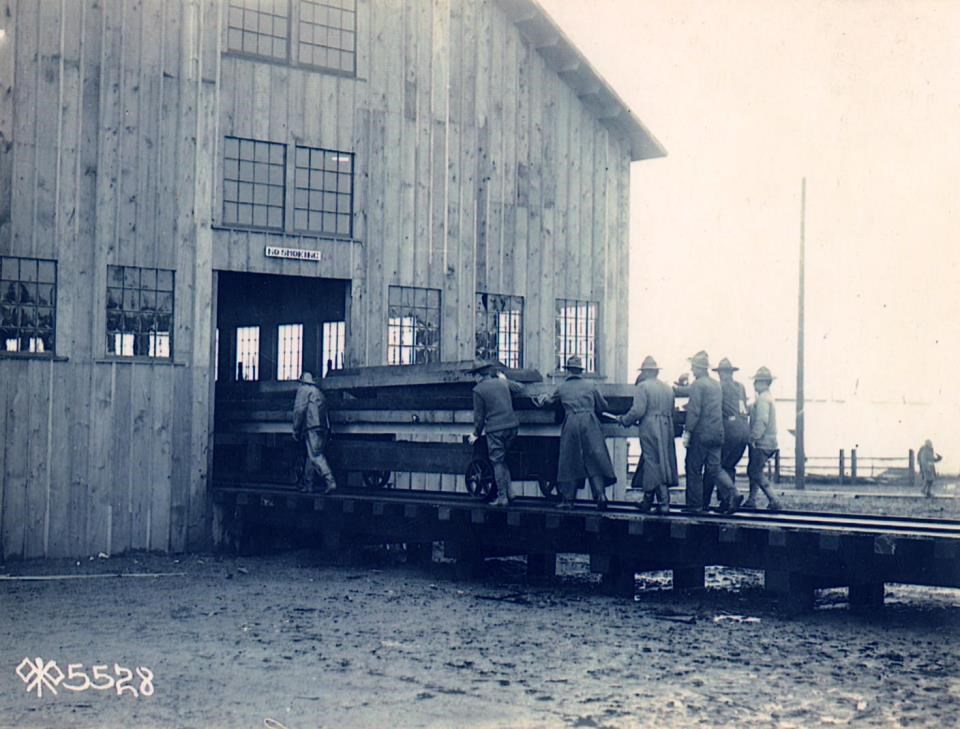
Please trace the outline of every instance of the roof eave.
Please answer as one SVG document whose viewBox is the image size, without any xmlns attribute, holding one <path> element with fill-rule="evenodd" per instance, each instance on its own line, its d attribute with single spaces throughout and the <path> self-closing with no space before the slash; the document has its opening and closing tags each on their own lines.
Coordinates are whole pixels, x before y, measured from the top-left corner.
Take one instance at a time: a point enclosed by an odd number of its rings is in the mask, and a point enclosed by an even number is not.
<svg viewBox="0 0 960 729">
<path fill-rule="evenodd" d="M 551 69 L 570 87 L 581 101 L 604 126 L 628 142 L 631 162 L 667 156 L 666 150 L 643 123 L 634 115 L 627 105 L 589 62 L 536 0 L 495 0 L 508 17 Z"/>
</svg>

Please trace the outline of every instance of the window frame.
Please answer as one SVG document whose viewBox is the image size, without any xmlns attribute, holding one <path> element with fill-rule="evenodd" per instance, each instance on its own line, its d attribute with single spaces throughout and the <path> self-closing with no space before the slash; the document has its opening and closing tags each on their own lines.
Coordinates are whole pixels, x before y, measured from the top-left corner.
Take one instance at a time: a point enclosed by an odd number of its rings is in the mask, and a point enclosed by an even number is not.
<svg viewBox="0 0 960 729">
<path fill-rule="evenodd" d="M 412 365 L 438 363 L 442 361 L 442 291 L 436 288 L 394 285 L 390 285 L 388 289 L 387 312 L 387 338 L 386 357 L 388 366 L 408 366 Z M 421 331 L 429 331 L 429 327 L 418 327 L 418 309 L 425 312 L 436 311 L 435 344 L 417 345 L 417 334 Z M 397 360 L 402 360 L 404 350 L 409 349 L 412 354 L 412 362 L 391 362 L 391 352 L 395 347 L 398 352 Z M 417 351 L 436 352 L 435 359 L 425 357 L 423 362 L 417 362 Z M 409 329 L 412 334 L 412 344 L 403 344 L 404 329 Z M 408 308 L 395 318 L 390 311 L 395 308 Z M 398 344 L 391 344 L 391 336 L 396 328 L 398 335 Z M 418 292 L 422 292 L 425 304 L 416 303 Z M 413 320 L 413 326 L 404 326 L 403 321 Z M 404 303 L 404 298 L 412 298 L 414 303 Z M 429 326 L 429 315 L 422 320 Z M 395 319 L 401 321 L 399 325 L 392 324 Z M 399 298 L 399 302 L 394 302 L 394 295 Z M 436 308 L 430 303 L 435 298 Z"/>
<path fill-rule="evenodd" d="M 329 371 L 343 369 L 346 363 L 346 320 L 336 320 L 334 321 L 325 321 L 321 323 L 321 368 L 322 376 L 326 376 Z M 334 356 L 332 360 L 325 355 L 332 353 Z M 337 356 L 341 357 L 339 362 L 337 362 Z M 327 367 L 332 362 L 333 367 Z"/>
<path fill-rule="evenodd" d="M 263 327 L 259 324 L 251 324 L 247 325 L 237 325 L 233 327 L 233 360 L 231 381 L 236 383 L 257 382 L 262 381 L 261 375 L 262 371 L 261 363 L 263 351 L 263 339 L 262 335 Z M 256 330 L 255 371 L 255 376 L 251 378 L 237 376 L 238 370 L 238 366 L 244 361 L 242 359 L 244 352 L 241 351 L 241 330 Z"/>
<path fill-rule="evenodd" d="M 137 360 L 162 363 L 174 361 L 176 325 L 176 269 L 165 268 L 157 266 L 136 266 L 117 264 L 107 264 L 104 309 L 105 357 L 124 361 Z M 138 301 L 142 301 L 141 296 L 144 291 L 154 293 L 157 303 L 152 309 L 154 324 L 159 317 L 159 298 L 161 294 L 170 294 L 169 328 L 167 335 L 167 355 L 160 356 L 136 351 L 138 336 L 147 335 L 159 336 L 160 330 L 153 327 L 145 332 L 140 328 L 135 332 L 127 332 L 125 325 L 118 330 L 111 330 L 110 325 L 111 312 L 116 310 L 123 321 L 135 311 L 137 317 L 142 317 L 145 311 L 141 304 L 137 309 L 128 309 L 124 306 L 127 291 L 136 291 Z M 133 354 L 126 354 L 110 350 L 110 339 L 119 335 L 133 335 Z M 122 269 L 122 282 L 119 287 L 112 285 L 111 269 Z M 127 286 L 127 269 L 137 270 L 138 282 L 136 286 Z M 170 274 L 170 289 L 160 289 L 159 276 L 161 272 Z M 155 285 L 147 288 L 142 284 L 144 271 L 153 272 Z M 111 290 L 120 292 L 120 307 L 111 307 Z M 137 322 L 142 326 L 142 318 Z"/>
<path fill-rule="evenodd" d="M 279 382 L 286 382 L 298 380 L 303 373 L 304 324 L 300 322 L 285 322 L 276 324 L 276 347 L 277 351 L 275 380 Z M 295 332 L 293 336 L 284 336 L 284 333 Z M 288 344 L 291 349 L 284 349 Z M 291 362 L 288 357 L 294 357 Z"/>
<path fill-rule="evenodd" d="M 508 294 L 499 294 L 477 291 L 476 298 L 475 356 L 479 359 L 497 359 L 512 368 L 522 368 L 524 360 L 524 315 L 525 301 L 523 296 Z M 500 338 L 505 334 L 509 336 L 514 333 L 517 337 L 516 362 L 512 363 L 504 357 L 500 347 Z M 512 333 L 509 327 L 505 332 L 500 329 L 500 316 L 506 313 L 517 313 L 519 317 L 518 331 Z M 491 356 L 488 348 L 484 349 L 480 347 L 479 339 L 483 333 L 487 336 L 496 335 L 496 352 Z M 488 324 L 495 318 L 493 331 L 489 326 L 485 326 L 481 332 L 480 325 L 481 319 Z M 500 307 L 491 308 L 492 301 L 500 301 Z M 519 308 L 511 308 L 516 304 Z M 513 352 L 508 347 L 507 352 Z"/>
<path fill-rule="evenodd" d="M 588 345 L 592 342 L 592 352 L 589 351 L 582 356 L 584 360 L 584 373 L 590 375 L 600 375 L 600 361 L 598 347 L 598 329 L 600 318 L 598 301 L 583 299 L 556 298 L 554 314 L 555 330 L 555 363 L 557 372 L 564 372 L 566 359 L 574 354 L 580 354 L 577 347 L 577 342 L 581 339 L 585 340 Z M 567 349 L 565 354 L 560 344 L 568 337 L 563 331 L 569 318 L 560 316 L 562 312 L 570 309 L 572 306 L 576 312 L 582 307 L 586 307 L 587 311 L 585 322 L 585 332 L 582 336 L 576 332 L 578 317 L 575 313 L 573 318 L 574 332 L 572 336 L 574 343 L 573 350 Z M 593 365 L 590 369 L 591 357 Z"/>
<path fill-rule="evenodd" d="M 291 220 L 290 232 L 299 235 L 307 235 L 330 239 L 347 240 L 353 240 L 354 227 L 356 154 L 353 152 L 296 144 L 294 150 L 292 168 L 293 177 L 292 182 L 293 201 L 291 208 Z M 297 208 L 297 192 L 301 190 L 305 191 L 309 197 L 310 193 L 316 192 L 323 196 L 330 193 L 339 197 L 342 193 L 338 191 L 330 192 L 323 188 L 314 191 L 311 187 L 301 188 L 297 183 L 297 171 L 305 168 L 309 179 L 310 173 L 316 171 L 311 167 L 301 168 L 298 163 L 298 158 L 301 151 L 307 152 L 310 157 L 315 153 L 319 153 L 324 156 L 329 155 L 345 155 L 350 156 L 349 190 L 347 194 L 349 202 L 348 225 L 348 231 L 345 235 L 338 232 L 331 233 L 297 227 L 297 213 L 299 209 L 306 212 L 308 219 L 311 212 L 315 212 L 322 216 L 332 214 L 335 220 L 335 228 L 339 214 L 339 200 L 336 210 L 331 213 L 322 208 L 317 211 L 312 211 L 308 204 L 308 208 Z M 322 172 L 325 179 L 327 172 L 325 167 Z M 332 172 L 339 177 L 344 173 Z"/>
<path fill-rule="evenodd" d="M 6 350 L 6 337 L 0 338 L 0 356 L 5 357 L 36 358 L 51 359 L 57 357 L 57 305 L 59 282 L 58 260 L 54 259 L 27 256 L 1 255 L 0 260 L 0 282 L 16 284 L 18 302 L 3 303 L 4 287 L 0 283 L 0 306 L 13 306 L 18 320 L 16 331 L 17 350 Z M 43 340 L 38 323 L 41 309 L 49 309 L 51 320 L 49 331 L 51 346 L 49 350 L 35 351 L 19 349 L 23 337 L 19 319 L 25 305 L 34 311 L 34 321 L 31 341 Z M 33 302 L 21 302 L 22 287 L 30 285 L 37 287 Z M 40 280 L 40 263 L 52 264 L 52 282 Z M 33 279 L 23 278 L 21 266 L 24 261 L 32 262 L 35 268 L 35 275 Z M 8 269 L 3 263 L 8 260 L 16 260 L 17 279 L 5 278 L 4 274 Z M 38 303 L 40 286 L 52 287 L 45 307 Z"/>
<path fill-rule="evenodd" d="M 353 16 L 353 28 L 322 26 L 341 33 L 346 32 L 352 33 L 354 41 L 352 56 L 352 68 L 349 70 L 299 61 L 302 27 L 302 0 L 288 0 L 287 11 L 286 57 L 269 56 L 230 47 L 230 26 L 229 13 L 233 5 L 228 1 L 226 5 L 227 19 L 223 26 L 222 54 L 259 62 L 280 65 L 349 78 L 358 78 L 358 64 L 359 18 L 361 11 L 360 3 L 354 0 L 352 9 L 336 8 L 341 12 L 350 12 Z M 319 47 L 343 53 L 347 51 L 329 46 L 319 46 L 311 40 L 308 45 L 312 48 Z M 311 25 L 317 25 L 312 20 L 307 22 Z"/>
<path fill-rule="evenodd" d="M 296 6 L 296 24 L 297 32 L 296 42 L 297 50 L 296 59 L 291 63 L 301 68 L 353 78 L 357 77 L 357 66 L 358 18 L 359 12 L 358 3 L 354 0 L 352 10 L 338 9 L 342 12 L 351 12 L 353 16 L 353 28 L 337 27 L 336 31 L 342 33 L 347 32 L 352 33 L 354 40 L 354 45 L 351 53 L 353 62 L 350 70 L 333 67 L 301 62 L 300 57 L 301 33 L 303 29 L 303 21 L 302 16 L 303 0 L 293 0 Z M 329 50 L 334 50 L 340 53 L 344 53 L 344 49 L 327 46 L 317 46 L 311 41 L 309 45 L 313 48 L 319 47 Z M 324 2 L 325 7 L 330 7 L 322 0 L 306 0 L 310 2 Z M 330 26 L 322 26 L 329 29 L 335 29 Z M 317 25 L 311 21 L 309 21 L 311 25 Z M 291 51 L 291 59 L 293 55 Z"/>
<path fill-rule="evenodd" d="M 220 196 L 220 224 L 225 228 L 262 231 L 276 233 L 287 233 L 286 215 L 287 217 L 288 177 L 289 159 L 287 143 L 256 139 L 229 134 L 224 134 L 223 139 L 223 151 L 221 155 Z M 225 218 L 226 206 L 230 204 L 239 205 L 248 203 L 242 203 L 238 200 L 228 203 L 226 192 L 226 186 L 228 182 L 233 182 L 238 185 L 243 184 L 250 184 L 257 186 L 257 182 L 243 183 L 239 178 L 239 170 L 237 179 L 227 179 L 227 168 L 228 160 L 227 151 L 228 141 L 237 141 L 239 150 L 244 142 L 253 143 L 256 150 L 256 144 L 261 144 L 281 148 L 283 161 L 281 166 L 282 174 L 280 214 L 280 225 L 276 226 L 241 223 L 239 219 L 235 222 L 227 222 Z M 244 162 L 239 156 L 239 151 L 236 160 L 238 166 Z M 266 184 L 268 188 L 278 186 L 268 182 L 258 184 Z M 269 161 L 263 164 L 270 166 L 276 164 Z M 267 203 L 268 215 L 270 207 L 275 207 Z M 251 202 L 250 206 L 255 206 L 259 203 Z M 254 160 L 253 165 L 259 164 Z"/>
<path fill-rule="evenodd" d="M 227 230 L 256 231 L 276 235 L 306 237 L 323 240 L 353 241 L 356 228 L 356 152 L 309 145 L 286 141 L 280 142 L 241 136 L 234 134 L 223 134 L 218 154 L 220 158 L 220 173 L 216 183 L 216 191 L 219 204 L 214 203 L 216 208 L 215 227 Z M 226 206 L 245 204 L 238 201 L 227 201 L 226 189 L 227 183 L 241 184 L 239 179 L 227 179 L 227 147 L 230 142 L 264 144 L 281 148 L 283 157 L 282 180 L 282 199 L 280 211 L 281 226 L 275 227 L 229 221 L 225 219 Z M 319 153 L 323 155 L 345 155 L 350 157 L 349 192 L 345 193 L 336 192 L 330 193 L 322 189 L 312 191 L 321 194 L 347 195 L 349 203 L 348 224 L 348 234 L 332 233 L 300 228 L 296 227 L 297 156 L 300 151 L 305 151 L 309 154 Z M 320 215 L 333 215 L 335 224 L 341 213 L 318 211 Z M 240 163 L 239 156 L 228 160 Z M 346 176 L 345 173 L 330 172 L 339 176 Z M 310 192 L 310 187 L 301 189 Z M 321 174 L 328 174 L 324 168 Z M 306 168 L 309 177 L 310 168 Z"/>
</svg>

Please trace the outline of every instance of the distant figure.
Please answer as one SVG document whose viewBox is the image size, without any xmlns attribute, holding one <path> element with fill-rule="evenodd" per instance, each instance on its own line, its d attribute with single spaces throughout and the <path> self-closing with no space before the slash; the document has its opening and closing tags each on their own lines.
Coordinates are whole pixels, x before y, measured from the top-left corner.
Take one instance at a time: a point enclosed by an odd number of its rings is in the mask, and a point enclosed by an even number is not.
<svg viewBox="0 0 960 729">
<path fill-rule="evenodd" d="M 673 426 L 674 395 L 671 387 L 658 378 L 660 369 L 653 356 L 647 356 L 642 363 L 631 409 L 619 418 L 620 423 L 626 427 L 638 422 L 641 457 L 637 472 L 642 482 L 643 497 L 637 506 L 641 511 L 649 512 L 657 499 L 657 513 L 666 514 L 669 510 L 669 488 L 679 484 Z"/>
<path fill-rule="evenodd" d="M 473 390 L 474 430 L 468 441 L 473 444 L 481 434 L 486 433 L 489 459 L 493 467 L 498 493 L 494 506 L 507 506 L 513 499 L 511 477 L 506 458 L 507 452 L 518 434 L 519 421 L 513 409 L 512 394 L 523 392 L 523 386 L 503 376 L 501 363 L 484 363 L 469 371 L 477 376 L 477 383 Z"/>
<path fill-rule="evenodd" d="M 328 494 L 337 488 L 333 473 L 324 455 L 324 450 L 330 436 L 330 423 L 325 398 L 317 386 L 311 373 L 305 371 L 301 375 L 293 410 L 293 434 L 296 439 L 304 442 L 306 451 L 305 465 L 300 490 L 307 492 L 313 491 L 316 473 L 325 481 L 324 494 Z"/>
<path fill-rule="evenodd" d="M 942 460 L 942 456 L 936 453 L 931 440 L 927 439 L 918 451 L 918 465 L 922 482 L 922 488 L 924 496 L 928 497 L 932 497 L 932 491 L 936 476 L 936 470 L 935 463 Z"/>
<path fill-rule="evenodd" d="M 724 435 L 721 456 L 721 466 L 728 474 L 734 483 L 736 479 L 736 468 L 747 448 L 749 435 L 747 394 L 743 384 L 734 380 L 734 373 L 740 369 L 733 365 L 728 358 L 723 358 L 714 370 L 719 376 L 723 397 L 722 401 L 723 431 Z M 705 503 L 709 505 L 713 484 L 705 484 Z"/>
<path fill-rule="evenodd" d="M 608 404 L 592 382 L 582 378 L 584 367 L 580 356 L 574 355 L 567 359 L 565 369 L 570 373 L 562 383 L 550 393 L 539 396 L 535 402 L 541 406 L 559 401 L 565 412 L 560 436 L 557 484 L 561 497 L 560 508 L 569 508 L 575 498 L 577 490 L 585 477 L 589 482 L 593 497 L 599 509 L 606 509 L 607 503 L 605 488 L 616 483 L 617 479 L 601 432 L 598 414 L 608 409 Z"/>
<path fill-rule="evenodd" d="M 730 476 L 721 468 L 721 451 L 723 442 L 722 393 L 720 384 L 709 377 L 709 357 L 705 351 L 701 351 L 690 358 L 694 382 L 688 387 L 683 386 L 683 377 L 678 382 L 678 393 L 689 395 L 683 437 L 685 449 L 686 495 L 685 511 L 696 512 L 706 508 L 704 485 L 705 479 L 719 486 L 720 510 L 724 513 L 733 513 L 738 509 L 744 498 L 737 493 Z"/>
<path fill-rule="evenodd" d="M 753 377 L 757 397 L 751 408 L 750 421 L 748 475 L 750 482 L 750 492 L 744 507 L 756 508 L 757 491 L 761 489 L 768 499 L 767 509 L 773 511 L 779 510 L 781 506 L 773 494 L 772 489 L 765 473 L 765 464 L 778 450 L 775 403 L 769 390 L 774 378 L 769 369 L 761 366 Z"/>
</svg>

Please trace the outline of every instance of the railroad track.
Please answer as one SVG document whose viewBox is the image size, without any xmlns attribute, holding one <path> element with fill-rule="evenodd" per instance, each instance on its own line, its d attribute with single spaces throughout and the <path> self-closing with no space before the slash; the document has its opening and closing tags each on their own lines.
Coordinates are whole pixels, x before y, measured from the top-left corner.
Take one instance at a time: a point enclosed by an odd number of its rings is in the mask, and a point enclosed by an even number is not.
<svg viewBox="0 0 960 729">
<path fill-rule="evenodd" d="M 741 510 L 732 515 L 711 511 L 688 513 L 678 506 L 671 507 L 669 515 L 642 514 L 633 502 L 611 500 L 606 511 L 598 511 L 591 500 L 577 500 L 570 510 L 559 510 L 554 502 L 538 497 L 517 497 L 512 508 L 527 511 L 543 511 L 581 516 L 602 514 L 619 518 L 635 517 L 654 520 L 683 520 L 689 522 L 718 522 L 739 527 L 777 528 L 907 535 L 955 539 L 960 539 L 960 520 L 948 520 L 925 518 L 910 518 L 882 515 L 784 510 L 775 512 L 764 510 Z M 330 499 L 372 500 L 401 503 L 421 502 L 439 506 L 475 507 L 499 511 L 501 510 L 468 494 L 426 490 L 420 491 L 389 489 L 359 489 L 341 488 Z M 290 487 L 254 487 L 242 484 L 220 484 L 215 489 L 227 493 L 246 494 L 265 497 L 308 496 Z"/>
</svg>

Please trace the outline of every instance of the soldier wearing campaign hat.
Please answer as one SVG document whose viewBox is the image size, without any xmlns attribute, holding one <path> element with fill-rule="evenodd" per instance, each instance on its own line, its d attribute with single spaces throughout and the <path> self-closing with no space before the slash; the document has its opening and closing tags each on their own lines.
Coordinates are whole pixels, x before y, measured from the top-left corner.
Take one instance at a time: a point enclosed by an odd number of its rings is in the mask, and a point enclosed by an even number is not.
<svg viewBox="0 0 960 729">
<path fill-rule="evenodd" d="M 316 474 L 325 482 L 324 495 L 334 491 L 337 487 L 332 471 L 325 457 L 324 452 L 330 433 L 330 424 L 325 397 L 316 385 L 313 375 L 305 370 L 300 376 L 300 384 L 296 393 L 292 416 L 293 434 L 297 440 L 303 441 L 305 448 L 305 465 L 300 489 L 308 492 L 313 490 Z"/>
<path fill-rule="evenodd" d="M 722 392 L 720 384 L 709 376 L 709 357 L 705 351 L 699 351 L 689 359 L 694 380 L 687 390 L 689 395 L 683 437 L 685 449 L 686 497 L 685 510 L 694 512 L 703 510 L 707 505 L 704 500 L 704 478 L 718 485 L 722 512 L 733 513 L 743 501 L 743 497 L 738 494 L 729 475 L 721 469 L 721 453 L 723 441 Z"/>
<path fill-rule="evenodd" d="M 513 499 L 511 476 L 507 463 L 507 453 L 518 434 L 519 420 L 513 409 L 512 395 L 523 393 L 523 386 L 503 376 L 503 363 L 483 361 L 469 371 L 477 376 L 477 383 L 473 390 L 474 430 L 468 439 L 473 444 L 484 432 L 487 438 L 488 456 L 493 468 L 497 489 L 496 506 L 507 506 Z"/>
<path fill-rule="evenodd" d="M 564 412 L 564 418 L 561 430 L 557 482 L 562 508 L 572 505 L 577 490 L 584 479 L 588 480 L 595 501 L 600 509 L 606 508 L 607 500 L 604 490 L 617 481 L 601 429 L 598 415 L 609 408 L 605 399 L 592 382 L 583 378 L 584 365 L 580 356 L 574 355 L 566 359 L 565 368 L 569 374 L 564 381 L 550 393 L 539 396 L 536 401 L 539 406 L 560 402 Z"/>
<path fill-rule="evenodd" d="M 652 355 L 643 359 L 631 409 L 618 419 L 625 428 L 637 422 L 641 449 L 641 458 L 634 481 L 641 481 L 643 496 L 637 507 L 644 511 L 651 511 L 656 500 L 658 513 L 667 513 L 669 509 L 669 487 L 679 484 L 673 428 L 674 395 L 671 387 L 659 379 L 660 369 Z"/>
<path fill-rule="evenodd" d="M 718 373 L 722 392 L 723 443 L 721 451 L 721 467 L 730 477 L 731 481 L 736 482 L 736 468 L 746 451 L 749 433 L 748 418 L 748 404 L 746 391 L 742 383 L 736 381 L 733 374 L 740 370 L 724 357 L 713 371 Z M 704 505 L 709 506 L 712 496 L 714 485 L 712 478 L 704 478 Z"/>
<path fill-rule="evenodd" d="M 780 510 L 780 505 L 773 492 L 765 473 L 765 464 L 778 450 L 776 415 L 775 405 L 769 388 L 774 378 L 769 369 L 761 366 L 753 376 L 756 398 L 751 408 L 750 417 L 748 474 L 750 481 L 750 494 L 744 505 L 755 509 L 757 491 L 762 490 L 768 500 L 767 506 L 768 510 Z"/>
</svg>

